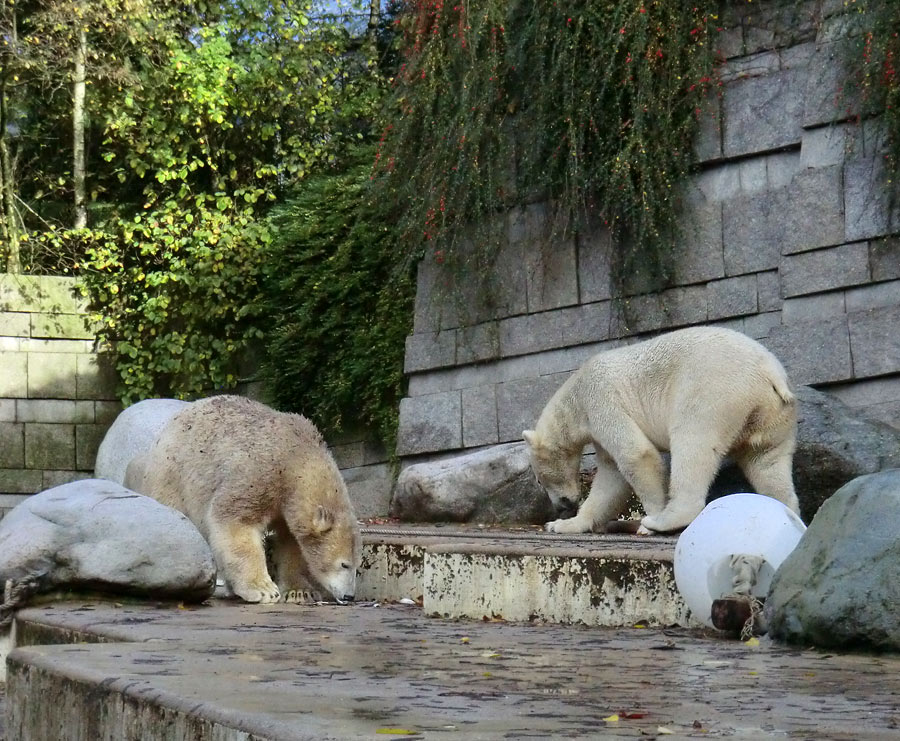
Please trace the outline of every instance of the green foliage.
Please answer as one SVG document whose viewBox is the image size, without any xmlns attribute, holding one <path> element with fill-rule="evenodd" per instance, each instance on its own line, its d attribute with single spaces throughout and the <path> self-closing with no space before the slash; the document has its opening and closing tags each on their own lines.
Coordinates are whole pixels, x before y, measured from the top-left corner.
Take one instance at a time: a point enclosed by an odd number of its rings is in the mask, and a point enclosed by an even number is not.
<svg viewBox="0 0 900 741">
<path fill-rule="evenodd" d="M 404 340 L 411 328 L 412 306 L 415 286 L 408 273 L 396 269 L 395 235 L 390 227 L 391 215 L 371 185 L 372 150 L 363 149 L 346 169 L 326 171 L 302 183 L 289 198 L 274 210 L 270 221 L 275 238 L 266 255 L 264 323 L 267 329 L 266 377 L 271 398 L 279 408 L 301 411 L 328 433 L 363 424 L 375 430 L 389 451 L 394 450 L 399 402 L 404 390 L 403 369 Z"/>
<path fill-rule="evenodd" d="M 410 0 L 401 21 L 407 56 L 395 83 L 395 114 L 386 130 L 378 162 L 391 175 L 386 181 L 403 207 L 403 227 L 410 246 L 425 244 L 450 256 L 459 251 L 473 224 L 485 225 L 478 237 L 484 249 L 494 249 L 497 235 L 489 232 L 491 214 L 537 194 L 550 195 L 556 206 L 557 228 L 577 228 L 584 219 L 603 220 L 622 243 L 635 244 L 634 258 L 663 270 L 667 248 L 676 232 L 677 182 L 691 167 L 691 144 L 714 79 L 715 2 L 711 0 L 686 5 L 678 0 L 604 0 L 596 2 L 527 2 L 523 0 L 486 0 L 476 6 L 432 0 Z"/>
<path fill-rule="evenodd" d="M 85 231 L 65 234 L 62 238 L 79 239 L 87 260 L 81 272 L 81 288 L 94 308 L 91 318 L 99 327 L 97 339 L 115 348 L 116 365 L 120 378 L 120 398 L 127 403 L 153 396 L 193 397 L 211 389 L 234 387 L 238 379 L 238 367 L 251 341 L 262 335 L 257 327 L 255 301 L 259 291 L 260 253 L 270 238 L 268 231 L 249 214 L 230 208 L 219 208 L 214 197 L 198 197 L 193 210 L 187 214 L 173 201 L 121 225 L 116 232 Z"/>
</svg>

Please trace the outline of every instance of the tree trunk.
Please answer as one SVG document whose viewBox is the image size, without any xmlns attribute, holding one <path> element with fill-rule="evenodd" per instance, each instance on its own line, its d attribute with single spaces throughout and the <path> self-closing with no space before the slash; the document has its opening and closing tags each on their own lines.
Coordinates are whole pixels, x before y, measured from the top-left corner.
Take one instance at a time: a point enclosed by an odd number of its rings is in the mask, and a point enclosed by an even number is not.
<svg viewBox="0 0 900 741">
<path fill-rule="evenodd" d="M 87 49 L 86 34 L 82 27 L 78 33 L 78 42 L 75 56 L 73 86 L 73 166 L 75 215 L 74 224 L 75 229 L 85 228 L 87 224 L 86 191 L 85 178 L 85 127 L 84 112 L 85 90 L 85 76 Z"/>
<path fill-rule="evenodd" d="M 16 17 L 13 9 L 9 18 L 8 35 L 2 54 L 2 69 L 0 69 L 0 236 L 5 254 L 5 270 L 10 273 L 17 273 L 21 272 L 20 251 L 20 223 L 14 201 L 16 192 L 14 160 L 11 154 L 8 140 L 10 135 L 8 115 L 9 90 L 8 85 L 10 65 L 12 58 L 9 48 L 15 49 L 18 43 Z"/>
<path fill-rule="evenodd" d="M 369 18 L 367 28 L 366 34 L 368 42 L 374 42 L 377 28 L 380 21 L 380 4 L 381 0 L 370 0 Z"/>
</svg>

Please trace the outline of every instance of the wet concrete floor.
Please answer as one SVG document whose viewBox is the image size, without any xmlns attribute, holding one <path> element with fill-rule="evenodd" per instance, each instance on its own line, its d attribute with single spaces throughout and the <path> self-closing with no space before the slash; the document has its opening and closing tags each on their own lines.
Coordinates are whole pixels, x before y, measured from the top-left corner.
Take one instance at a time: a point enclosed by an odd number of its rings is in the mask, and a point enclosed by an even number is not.
<svg viewBox="0 0 900 741">
<path fill-rule="evenodd" d="M 267 739 L 342 739 L 381 738 L 488 739 L 607 738 L 641 736 L 832 739 L 900 738 L 900 656 L 827 652 L 780 646 L 763 639 L 756 646 L 682 630 L 593 628 L 434 619 L 415 606 L 249 605 L 215 600 L 211 605 L 188 608 L 95 602 L 60 603 L 23 610 L 18 617 L 21 638 L 39 640 L 65 629 L 73 640 L 89 635 L 111 643 L 37 646 L 15 650 L 12 659 L 160 704 L 183 707 L 224 725 Z"/>
</svg>

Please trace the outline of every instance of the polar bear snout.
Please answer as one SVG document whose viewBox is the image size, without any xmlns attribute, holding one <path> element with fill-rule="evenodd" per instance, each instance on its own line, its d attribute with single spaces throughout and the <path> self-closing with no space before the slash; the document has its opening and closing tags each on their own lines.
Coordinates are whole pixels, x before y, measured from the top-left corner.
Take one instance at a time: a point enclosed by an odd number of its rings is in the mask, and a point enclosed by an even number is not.
<svg viewBox="0 0 900 741">
<path fill-rule="evenodd" d="M 578 508 L 578 503 L 574 501 L 567 496 L 562 496 L 555 498 L 551 497 L 556 513 L 562 519 L 574 516 L 577 512 Z"/>
</svg>

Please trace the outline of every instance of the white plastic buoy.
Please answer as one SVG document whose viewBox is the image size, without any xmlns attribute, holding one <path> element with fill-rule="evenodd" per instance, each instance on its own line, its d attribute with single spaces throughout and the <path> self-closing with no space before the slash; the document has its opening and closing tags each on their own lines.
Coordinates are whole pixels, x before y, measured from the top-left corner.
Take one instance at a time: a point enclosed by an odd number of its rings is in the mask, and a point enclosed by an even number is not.
<svg viewBox="0 0 900 741">
<path fill-rule="evenodd" d="M 798 516 L 778 500 L 758 494 L 742 493 L 725 496 L 710 503 L 683 532 L 677 541 L 674 560 L 674 572 L 677 587 L 695 618 L 712 627 L 710 616 L 713 601 L 734 593 L 734 573 L 731 567 L 731 556 L 742 555 L 764 559 L 750 595 L 764 600 L 775 571 L 796 546 L 806 528 Z"/>
</svg>

